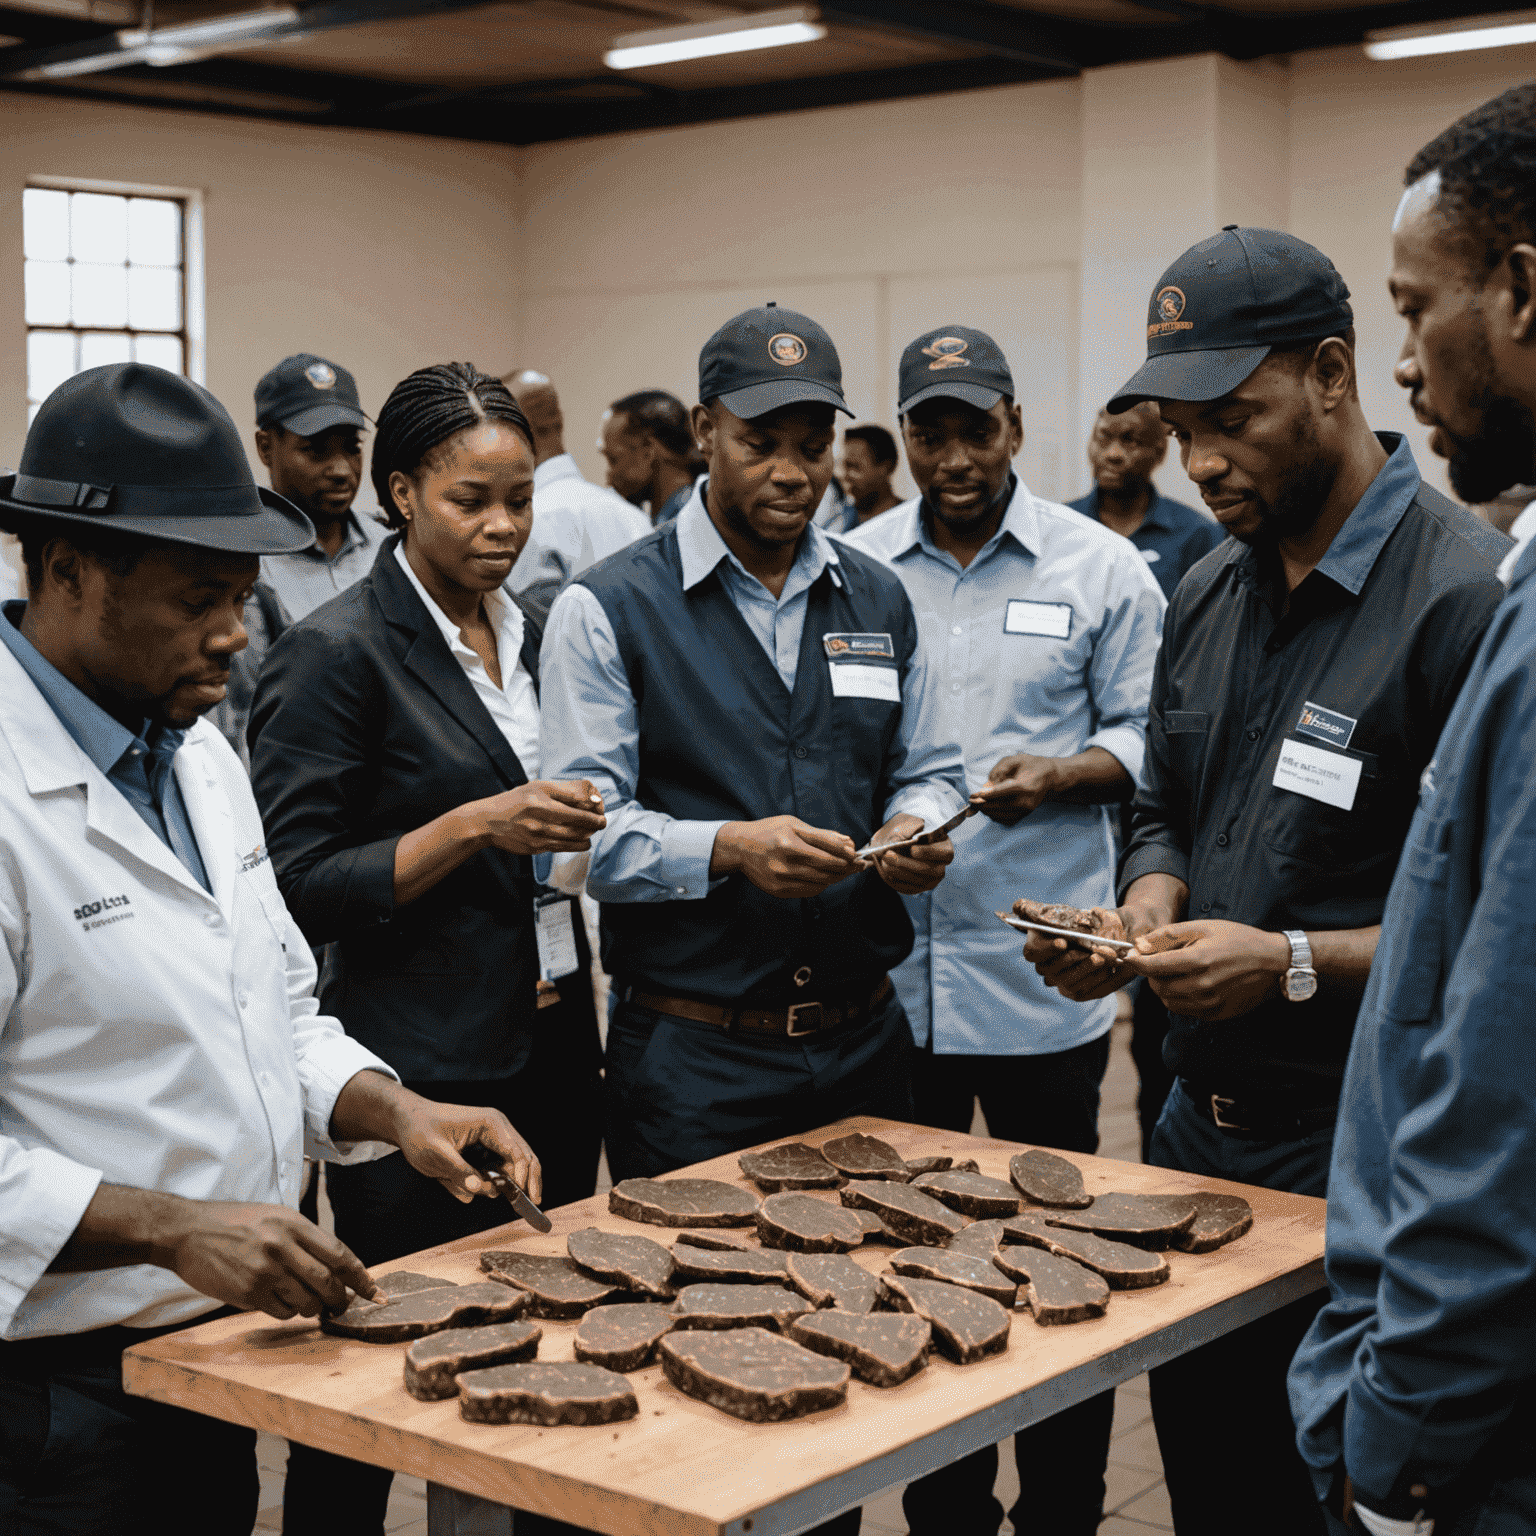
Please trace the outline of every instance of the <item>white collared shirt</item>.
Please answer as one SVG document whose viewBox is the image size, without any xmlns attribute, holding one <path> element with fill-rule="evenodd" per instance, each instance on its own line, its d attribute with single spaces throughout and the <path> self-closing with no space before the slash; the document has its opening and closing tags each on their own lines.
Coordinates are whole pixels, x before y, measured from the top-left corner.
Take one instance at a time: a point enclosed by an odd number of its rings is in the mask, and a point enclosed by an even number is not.
<svg viewBox="0 0 1536 1536">
<path fill-rule="evenodd" d="M 520 656 L 524 638 L 524 616 L 518 605 L 498 589 L 485 593 L 482 599 L 486 615 L 495 635 L 503 683 L 499 689 L 491 679 L 480 657 L 464 640 L 461 633 L 432 598 L 408 562 L 404 540 L 395 548 L 395 557 L 479 697 L 516 756 L 530 782 L 540 777 L 539 733 L 540 729 L 539 700 L 533 681 Z"/>
<path fill-rule="evenodd" d="M 1500 581 L 1507 587 L 1512 579 L 1514 571 L 1526 546 L 1536 534 L 1536 501 L 1532 501 L 1518 515 L 1508 529 L 1509 536 L 1515 541 L 1514 546 L 1502 559 L 1496 573 Z"/>
<path fill-rule="evenodd" d="M 528 543 L 514 567 L 507 586 L 520 594 L 538 586 L 552 600 L 554 592 L 579 573 L 651 531 L 651 519 L 610 488 L 586 481 L 571 454 L 559 454 L 536 466 L 534 477 L 533 526 Z"/>
</svg>

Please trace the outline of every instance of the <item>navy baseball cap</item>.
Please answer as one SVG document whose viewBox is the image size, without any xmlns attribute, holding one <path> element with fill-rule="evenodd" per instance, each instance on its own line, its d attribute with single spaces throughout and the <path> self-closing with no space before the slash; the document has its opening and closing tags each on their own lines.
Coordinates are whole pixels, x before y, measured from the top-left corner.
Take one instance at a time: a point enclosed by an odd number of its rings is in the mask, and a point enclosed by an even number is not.
<svg viewBox="0 0 1536 1536">
<path fill-rule="evenodd" d="M 368 421 L 361 408 L 355 381 L 349 371 L 316 355 L 303 353 L 285 358 L 262 378 L 255 389 L 256 418 L 258 427 L 277 425 L 308 438 L 336 426 L 366 427 Z"/>
<path fill-rule="evenodd" d="M 1219 234 L 1193 246 L 1167 269 L 1154 288 L 1148 313 L 1146 362 L 1105 407 L 1113 415 L 1141 401 L 1164 399 L 1197 402 L 1219 399 L 1246 380 L 1274 348 L 1314 341 L 1349 329 L 1355 323 L 1346 284 L 1329 259 L 1310 244 L 1280 231 L 1229 225 Z"/>
<path fill-rule="evenodd" d="M 1002 398 L 1014 398 L 1016 388 L 1005 356 L 991 337 L 972 327 L 941 326 L 918 337 L 905 348 L 900 361 L 898 380 L 898 414 L 903 415 L 916 404 L 937 397 L 954 398 L 988 411 Z"/>
<path fill-rule="evenodd" d="M 793 403 L 812 402 L 829 404 L 852 417 L 843 395 L 841 367 L 836 349 L 828 333 L 812 319 L 772 303 L 744 311 L 725 323 L 706 343 L 699 358 L 699 400 L 704 403 L 717 399 L 738 416 L 750 420 Z"/>
</svg>

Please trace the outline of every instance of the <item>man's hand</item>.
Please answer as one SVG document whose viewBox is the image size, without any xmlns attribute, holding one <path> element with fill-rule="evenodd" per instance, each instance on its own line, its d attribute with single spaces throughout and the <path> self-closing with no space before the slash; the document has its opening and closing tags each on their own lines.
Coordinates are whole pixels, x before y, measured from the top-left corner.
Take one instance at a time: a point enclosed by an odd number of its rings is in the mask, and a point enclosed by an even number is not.
<svg viewBox="0 0 1536 1536">
<path fill-rule="evenodd" d="M 1121 958 L 1126 952 L 1106 949 L 1086 950 L 1073 941 L 1031 932 L 1024 947 L 1024 958 L 1032 963 L 1046 984 L 1073 1001 L 1086 1002 L 1102 998 L 1128 984 L 1138 972 Z M 1127 890 L 1125 904 L 1118 909 L 1095 908 L 1103 937 L 1133 940 L 1176 922 L 1187 905 L 1188 890 L 1182 881 L 1168 875 L 1156 874 L 1141 877 Z"/>
<path fill-rule="evenodd" d="M 1054 798 L 1062 787 L 1060 760 L 1020 753 L 1004 757 L 990 771 L 987 784 L 970 796 L 972 803 L 979 804 L 983 815 L 1004 826 L 1013 826 L 1048 800 Z"/>
<path fill-rule="evenodd" d="M 902 895 L 915 895 L 934 889 L 944 878 L 947 866 L 954 860 L 953 843 L 947 837 L 933 843 L 905 848 L 888 854 L 873 853 L 869 856 L 883 881 Z M 894 817 L 876 832 L 871 841 L 876 844 L 895 842 L 914 836 L 922 830 L 924 823 L 921 818 L 903 813 Z"/>
<path fill-rule="evenodd" d="M 1230 1019 L 1248 1013 L 1276 991 L 1278 979 L 1291 965 L 1289 942 L 1282 935 L 1227 921 L 1202 920 L 1165 925 L 1137 937 L 1137 950 L 1127 958 L 1130 969 L 1148 978 L 1148 984 L 1171 1012 L 1206 1021 Z"/>
<path fill-rule="evenodd" d="M 716 836 L 709 870 L 711 877 L 739 872 L 766 894 L 787 899 L 813 898 L 862 867 L 853 857 L 857 845 L 844 834 L 816 828 L 791 815 L 782 815 L 755 822 L 731 822 L 722 826 Z"/>
<path fill-rule="evenodd" d="M 472 821 L 482 843 L 523 856 L 554 852 L 576 852 L 589 850 L 591 836 L 607 826 L 601 797 L 589 780 L 575 781 L 534 781 L 462 808 Z"/>
</svg>

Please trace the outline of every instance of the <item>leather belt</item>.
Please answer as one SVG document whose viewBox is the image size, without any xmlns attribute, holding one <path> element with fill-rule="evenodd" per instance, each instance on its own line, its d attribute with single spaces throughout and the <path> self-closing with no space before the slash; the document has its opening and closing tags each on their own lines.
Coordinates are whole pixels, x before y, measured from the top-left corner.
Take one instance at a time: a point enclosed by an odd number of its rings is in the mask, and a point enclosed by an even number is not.
<svg viewBox="0 0 1536 1536">
<path fill-rule="evenodd" d="M 1199 1112 L 1229 1136 L 1279 1141 L 1301 1139 L 1336 1122 L 1337 1104 L 1298 1106 L 1277 1099 L 1225 1094 L 1186 1081 L 1182 1083 L 1183 1090 Z"/>
<path fill-rule="evenodd" d="M 804 1002 L 776 1010 L 718 1004 L 651 993 L 629 988 L 622 995 L 625 1001 L 657 1012 L 725 1028 L 797 1038 L 867 1021 L 894 990 L 887 975 L 869 995 L 838 1002 Z"/>
</svg>

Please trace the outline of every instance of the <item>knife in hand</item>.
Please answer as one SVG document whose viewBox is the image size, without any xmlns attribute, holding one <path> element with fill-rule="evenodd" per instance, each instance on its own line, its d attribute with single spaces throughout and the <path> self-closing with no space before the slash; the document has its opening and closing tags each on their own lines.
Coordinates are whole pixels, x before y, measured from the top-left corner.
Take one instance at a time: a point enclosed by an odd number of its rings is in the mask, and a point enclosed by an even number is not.
<svg viewBox="0 0 1536 1536">
<path fill-rule="evenodd" d="M 477 1142 L 463 1149 L 462 1154 L 481 1178 L 490 1183 L 495 1190 L 509 1201 L 520 1217 L 524 1219 L 537 1231 L 546 1233 L 552 1230 L 552 1222 L 529 1197 L 519 1184 L 506 1174 L 493 1150 Z"/>
<path fill-rule="evenodd" d="M 879 844 L 871 842 L 856 852 L 852 857 L 859 859 L 909 847 L 928 845 L 942 840 L 969 818 L 978 813 L 981 807 L 973 805 L 967 807 L 932 830 L 922 831 L 910 837 Z"/>
</svg>

